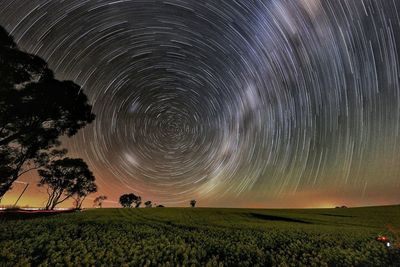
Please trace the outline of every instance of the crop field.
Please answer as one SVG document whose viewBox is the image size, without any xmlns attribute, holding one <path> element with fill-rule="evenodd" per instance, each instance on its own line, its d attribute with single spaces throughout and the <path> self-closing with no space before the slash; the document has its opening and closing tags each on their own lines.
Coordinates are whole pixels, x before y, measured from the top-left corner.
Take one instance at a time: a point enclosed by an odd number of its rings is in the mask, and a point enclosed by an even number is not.
<svg viewBox="0 0 400 267">
<path fill-rule="evenodd" d="M 29 217 L 6 214 L 0 214 L 0 266 L 158 266 L 400 266 L 400 256 L 396 244 L 396 231 L 400 226 L 400 206 L 339 209 L 311 209 L 285 210 L 239 209 L 183 208 L 120 209 L 97 209 L 65 214 Z M 379 235 L 384 235 L 392 240 L 390 249 L 374 239 Z"/>
</svg>

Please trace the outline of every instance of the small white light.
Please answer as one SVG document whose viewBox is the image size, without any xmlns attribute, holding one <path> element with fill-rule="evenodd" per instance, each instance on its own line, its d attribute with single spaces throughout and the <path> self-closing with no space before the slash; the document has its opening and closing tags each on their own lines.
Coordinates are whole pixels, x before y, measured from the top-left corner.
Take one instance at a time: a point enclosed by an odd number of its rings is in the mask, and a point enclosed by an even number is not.
<svg viewBox="0 0 400 267">
<path fill-rule="evenodd" d="M 388 247 L 392 246 L 391 245 L 390 242 L 387 242 L 386 245 Z"/>
</svg>

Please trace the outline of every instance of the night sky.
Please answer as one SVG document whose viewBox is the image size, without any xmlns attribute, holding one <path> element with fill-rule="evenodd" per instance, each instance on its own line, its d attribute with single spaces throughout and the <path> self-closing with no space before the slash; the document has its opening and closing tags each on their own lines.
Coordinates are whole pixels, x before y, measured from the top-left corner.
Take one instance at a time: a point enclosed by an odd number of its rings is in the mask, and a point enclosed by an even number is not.
<svg viewBox="0 0 400 267">
<path fill-rule="evenodd" d="M 0 24 L 10 31 L 21 48 L 45 58 L 60 79 L 70 79 L 81 85 L 93 105 L 97 119 L 71 139 L 62 139 L 71 156 L 84 157 L 96 176 L 100 194 L 106 194 L 112 202 L 122 193 L 133 192 L 161 204 L 187 206 L 189 200 L 195 198 L 200 206 L 261 207 L 329 207 L 337 205 L 366 205 L 400 203 L 400 53 L 400 3 L 396 0 L 260 0 L 256 1 L 144 0 L 125 1 L 85 0 L 51 1 L 39 0 L 0 0 Z M 19 179 L 33 183 L 20 204 L 39 205 L 46 194 L 35 188 L 36 175 L 32 173 Z M 15 185 L 13 190 L 3 200 L 11 203 L 22 189 L 20 185 Z"/>
</svg>

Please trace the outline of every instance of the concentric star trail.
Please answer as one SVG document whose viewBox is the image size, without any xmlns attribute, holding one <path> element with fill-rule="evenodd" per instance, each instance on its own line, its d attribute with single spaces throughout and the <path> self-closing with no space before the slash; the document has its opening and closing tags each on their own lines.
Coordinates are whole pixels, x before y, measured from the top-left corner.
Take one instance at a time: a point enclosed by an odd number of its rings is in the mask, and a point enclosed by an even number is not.
<svg viewBox="0 0 400 267">
<path fill-rule="evenodd" d="M 205 199 L 211 204 L 224 197 L 231 198 L 245 197 L 244 203 L 289 193 L 348 188 L 350 193 L 365 198 L 376 188 L 400 190 L 400 130 L 400 88 L 399 84 L 400 2 L 393 0 L 288 0 L 242 1 L 146 0 L 118 1 L 92 0 L 46 1 L 0 0 L 0 24 L 10 31 L 21 48 L 45 58 L 60 78 L 73 80 L 82 86 L 93 104 L 97 119 L 73 138 L 63 140 L 71 153 L 84 158 L 100 180 L 100 189 L 118 194 L 124 190 L 155 198 L 160 202 L 183 203 L 192 198 Z M 390 192 L 392 199 L 400 199 Z"/>
</svg>

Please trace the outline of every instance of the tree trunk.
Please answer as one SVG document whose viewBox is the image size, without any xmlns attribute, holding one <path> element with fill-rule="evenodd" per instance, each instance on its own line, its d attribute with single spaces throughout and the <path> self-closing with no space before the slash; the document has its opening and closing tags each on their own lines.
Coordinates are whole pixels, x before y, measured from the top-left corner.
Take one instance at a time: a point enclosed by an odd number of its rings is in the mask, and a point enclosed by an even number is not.
<svg viewBox="0 0 400 267">
<path fill-rule="evenodd" d="M 60 191 L 55 193 L 54 198 L 52 200 L 51 207 L 50 205 L 50 210 L 54 210 L 54 209 L 56 206 L 57 205 L 60 203 L 59 200 L 63 192 L 63 190 Z"/>
<path fill-rule="evenodd" d="M 52 209 L 51 207 L 53 206 L 54 200 L 54 195 L 52 195 L 49 199 L 46 205 L 45 209 L 48 210 Z"/>
<path fill-rule="evenodd" d="M 53 201 L 53 204 L 51 209 L 53 210 L 58 204 L 60 204 L 66 200 L 72 197 L 72 194 L 67 195 L 67 196 L 60 201 L 60 199 L 64 192 L 64 190 L 61 190 L 57 195 Z"/>
<path fill-rule="evenodd" d="M 55 201 L 53 201 L 49 208 L 49 210 L 54 210 L 58 203 Z"/>
<path fill-rule="evenodd" d="M 86 197 L 85 195 L 82 200 L 81 200 L 79 204 L 78 209 L 82 209 L 81 208 Z"/>
<path fill-rule="evenodd" d="M 49 197 L 46 204 L 45 209 L 48 210 L 49 210 L 53 202 L 56 192 L 54 191 L 50 194 L 48 190 Z"/>
<path fill-rule="evenodd" d="M 10 180 L 5 182 L 1 184 L 0 185 L 0 198 L 2 198 L 5 194 L 5 193 L 11 189 L 12 183 L 15 181 L 10 179 Z"/>
<path fill-rule="evenodd" d="M 11 189 L 12 185 L 19 177 L 19 172 L 22 166 L 24 161 L 23 162 L 19 164 L 13 175 L 9 177 L 8 178 L 5 182 L 0 185 L 0 198 L 2 198 L 5 194 L 5 193 Z"/>
<path fill-rule="evenodd" d="M 0 184 L 0 198 L 2 198 L 5 194 L 5 193 L 11 189 L 12 185 L 20 176 L 20 172 L 22 167 L 26 161 L 27 159 L 25 158 L 27 158 L 26 154 L 22 154 L 19 160 L 19 163 L 17 160 L 17 165 L 15 169 L 10 176 L 5 178 L 6 181 Z"/>
</svg>

